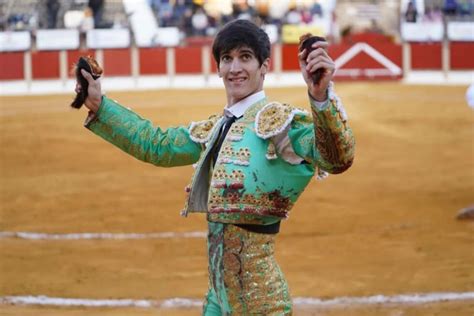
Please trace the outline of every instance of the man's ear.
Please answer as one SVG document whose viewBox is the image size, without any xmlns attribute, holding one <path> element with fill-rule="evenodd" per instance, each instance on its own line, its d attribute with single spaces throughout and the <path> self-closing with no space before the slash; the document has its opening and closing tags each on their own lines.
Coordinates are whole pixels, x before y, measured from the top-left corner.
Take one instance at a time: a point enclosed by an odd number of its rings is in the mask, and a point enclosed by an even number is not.
<svg viewBox="0 0 474 316">
<path fill-rule="evenodd" d="M 271 58 L 268 58 L 264 60 L 261 66 L 261 71 L 264 76 L 269 70 L 270 60 L 270 59 Z"/>
</svg>

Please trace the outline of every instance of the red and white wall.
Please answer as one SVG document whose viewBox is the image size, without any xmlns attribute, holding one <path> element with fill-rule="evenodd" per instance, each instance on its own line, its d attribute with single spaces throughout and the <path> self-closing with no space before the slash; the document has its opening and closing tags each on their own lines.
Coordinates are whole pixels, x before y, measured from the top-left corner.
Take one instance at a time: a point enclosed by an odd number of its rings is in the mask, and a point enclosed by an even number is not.
<svg viewBox="0 0 474 316">
<path fill-rule="evenodd" d="M 216 65 L 212 58 L 210 45 L 185 46 L 187 47 L 125 48 L 114 48 L 87 50 L 48 50 L 0 52 L 0 82 L 16 80 L 32 81 L 43 80 L 67 80 L 71 78 L 70 68 L 80 55 L 93 55 L 103 66 L 107 77 L 127 76 L 136 77 L 155 75 L 208 75 L 216 72 Z M 352 38 L 353 41 L 330 46 L 329 52 L 339 68 L 336 76 L 340 79 L 366 79 L 370 80 L 402 78 L 412 71 L 426 70 L 445 71 L 474 71 L 474 42 L 408 42 L 404 44 L 397 44 L 370 34 L 363 34 Z M 276 74 L 299 71 L 297 56 L 297 44 L 274 44 L 272 50 L 271 69 Z"/>
</svg>

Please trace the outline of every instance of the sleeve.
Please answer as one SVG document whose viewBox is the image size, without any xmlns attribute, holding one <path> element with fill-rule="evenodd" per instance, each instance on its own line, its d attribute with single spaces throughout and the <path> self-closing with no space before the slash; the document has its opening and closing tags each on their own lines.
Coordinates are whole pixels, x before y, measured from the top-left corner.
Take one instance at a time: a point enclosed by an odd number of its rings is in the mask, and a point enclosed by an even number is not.
<svg viewBox="0 0 474 316">
<path fill-rule="evenodd" d="M 193 141 L 190 137 L 188 128 L 183 126 L 169 128 L 164 131 L 158 127 L 153 127 L 151 122 L 142 118 L 131 110 L 127 109 L 114 101 L 103 96 L 101 105 L 97 113 L 92 118 L 86 121 L 85 126 L 94 133 L 129 154 L 138 159 L 158 166 L 167 167 L 179 166 L 193 164 L 198 160 L 203 147 L 202 145 Z"/>
<path fill-rule="evenodd" d="M 348 125 L 346 115 L 340 100 L 333 91 L 331 85 L 328 92 L 330 98 L 324 106 L 317 106 L 311 101 L 312 117 L 303 114 L 295 116 L 288 134 L 296 154 L 301 157 L 306 161 L 313 164 L 323 171 L 334 174 L 341 173 L 348 169 L 352 164 L 354 157 L 355 142 L 352 131 Z"/>
</svg>

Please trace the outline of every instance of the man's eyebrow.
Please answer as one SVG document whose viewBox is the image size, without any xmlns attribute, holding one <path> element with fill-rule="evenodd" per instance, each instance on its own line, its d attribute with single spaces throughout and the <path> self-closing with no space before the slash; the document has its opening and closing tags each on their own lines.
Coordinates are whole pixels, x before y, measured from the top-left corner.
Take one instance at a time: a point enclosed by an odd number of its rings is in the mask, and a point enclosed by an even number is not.
<svg viewBox="0 0 474 316">
<path fill-rule="evenodd" d="M 253 55 L 255 54 L 252 49 L 248 48 L 243 48 L 239 50 L 239 53 L 249 53 Z"/>
</svg>

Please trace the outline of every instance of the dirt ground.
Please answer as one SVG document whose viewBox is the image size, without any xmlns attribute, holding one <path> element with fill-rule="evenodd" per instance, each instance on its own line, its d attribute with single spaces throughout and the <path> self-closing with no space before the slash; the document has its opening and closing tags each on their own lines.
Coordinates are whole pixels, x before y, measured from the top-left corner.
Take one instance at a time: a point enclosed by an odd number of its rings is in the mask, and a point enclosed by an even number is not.
<svg viewBox="0 0 474 316">
<path fill-rule="evenodd" d="M 289 220 L 284 223 L 277 239 L 277 258 L 288 280 L 293 297 L 316 297 L 326 299 L 337 297 L 442 292 L 474 292 L 474 221 L 459 221 L 454 218 L 459 209 L 474 203 L 474 112 L 467 107 L 464 96 L 467 86 L 408 86 L 397 83 L 340 83 L 336 88 L 346 107 L 357 142 L 355 164 L 346 173 L 311 183 L 294 208 Z M 185 197 L 184 189 L 192 173 L 192 166 L 166 169 L 142 163 L 124 154 L 86 130 L 82 125 L 86 112 L 69 109 L 72 96 L 0 97 L 1 176 L 0 189 L 0 231 L 58 233 L 102 232 L 127 233 L 206 231 L 205 217 L 194 214 L 186 219 L 179 216 Z M 160 300 L 175 297 L 202 299 L 207 288 L 206 244 L 204 238 L 186 239 L 104 240 L 55 240 L 31 241 L 12 238 L 0 239 L 0 296 L 19 295 L 44 295 L 52 297 L 90 298 L 127 298 Z M 109 93 L 112 97 L 163 127 L 205 118 L 220 109 L 225 101 L 223 90 L 161 90 L 150 92 Z M 295 315 L 391 315 L 474 315 L 474 300 L 411 306 L 360 306 L 322 309 L 298 308 Z M 0 315 L 72 316 L 77 315 L 199 315 L 199 309 L 166 310 L 133 308 L 90 309 L 0 305 Z M 270 99 L 308 108 L 305 88 L 265 89 Z"/>
</svg>

